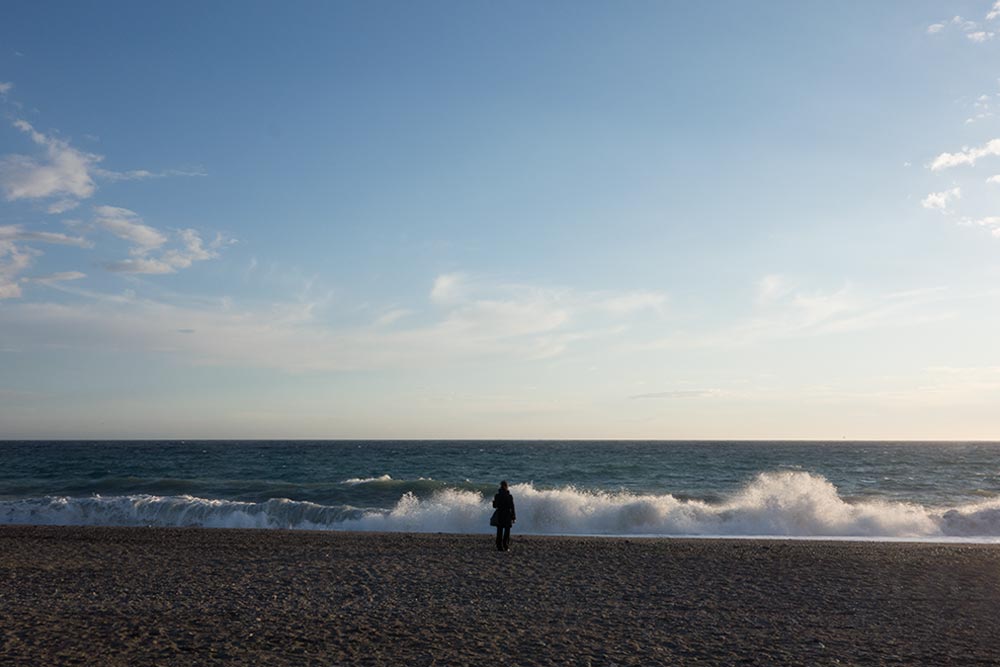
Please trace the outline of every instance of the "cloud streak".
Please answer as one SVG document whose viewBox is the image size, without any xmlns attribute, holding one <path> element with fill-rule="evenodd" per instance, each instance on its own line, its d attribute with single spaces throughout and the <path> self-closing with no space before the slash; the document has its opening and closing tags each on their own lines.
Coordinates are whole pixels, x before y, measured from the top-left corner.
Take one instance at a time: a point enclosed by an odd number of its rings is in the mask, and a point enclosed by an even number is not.
<svg viewBox="0 0 1000 667">
<path fill-rule="evenodd" d="M 97 206 L 95 210 L 95 224 L 118 237 L 133 244 L 133 252 L 137 254 L 144 254 L 163 245 L 167 240 L 166 236 L 154 228 L 144 224 L 140 216 L 133 211 L 125 208 L 112 206 Z"/>
<path fill-rule="evenodd" d="M 92 248 L 94 243 L 83 237 L 70 236 L 62 233 L 29 231 L 25 230 L 23 225 L 2 225 L 0 229 L 0 241 L 42 242 L 52 244 L 74 246 L 82 248 Z"/>
<path fill-rule="evenodd" d="M 635 294 L 612 292 L 591 293 L 526 286 L 489 285 L 480 283 L 466 285 L 465 298 L 446 307 L 427 298 L 428 315 L 435 315 L 431 320 L 400 327 L 399 317 L 388 318 L 396 325 L 389 328 L 383 315 L 367 325 L 333 327 L 325 323 L 313 303 L 289 303 L 242 309 L 229 303 L 184 306 L 128 297 L 95 294 L 67 286 L 62 288 L 85 299 L 79 303 L 63 304 L 44 303 L 22 304 L 0 311 L 0 324 L 12 342 L 88 348 L 99 347 L 178 356 L 190 364 L 267 368 L 296 373 L 395 368 L 434 368 L 476 360 L 535 361 L 565 354 L 582 341 L 619 335 L 629 319 L 648 309 L 615 311 L 607 305 L 620 299 L 630 300 Z"/>
<path fill-rule="evenodd" d="M 781 292 L 772 298 L 761 300 L 759 286 L 752 315 L 730 325 L 703 332 L 679 334 L 641 345 L 640 349 L 691 348 L 724 348 L 741 347 L 771 341 L 834 335 L 884 328 L 907 326 L 943 319 L 948 314 L 926 307 L 941 298 L 941 289 L 926 289 L 879 295 L 864 294 L 850 284 L 833 291 L 804 291 L 783 278 Z M 760 283 L 765 284 L 772 276 L 766 276 Z"/>
<path fill-rule="evenodd" d="M 705 390 L 679 390 L 638 394 L 627 397 L 631 400 L 664 399 L 686 399 L 709 398 L 717 397 L 722 393 L 714 389 L 707 389 Z"/>
</svg>

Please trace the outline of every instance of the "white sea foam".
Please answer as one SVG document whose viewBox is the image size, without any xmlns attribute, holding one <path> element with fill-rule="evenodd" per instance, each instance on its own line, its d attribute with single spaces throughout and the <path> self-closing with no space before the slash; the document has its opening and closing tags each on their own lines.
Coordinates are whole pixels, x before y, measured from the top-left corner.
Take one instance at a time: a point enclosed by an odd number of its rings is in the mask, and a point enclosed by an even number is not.
<svg viewBox="0 0 1000 667">
<path fill-rule="evenodd" d="M 348 485 L 354 485 L 371 483 L 376 482 L 389 482 L 394 480 L 388 473 L 377 477 L 359 478 L 351 478 L 341 481 L 341 484 Z"/>
<path fill-rule="evenodd" d="M 527 483 L 511 487 L 517 503 L 517 533 L 545 534 L 823 537 L 875 539 L 913 539 L 970 538 L 981 541 L 1000 540 L 1000 497 L 957 507 L 931 508 L 915 504 L 881 501 L 847 502 L 832 484 L 821 476 L 795 471 L 761 473 L 750 483 L 720 503 L 678 499 L 671 495 L 596 492 L 573 488 L 539 489 Z M 406 492 L 391 510 L 336 507 L 282 499 L 251 503 L 178 496 L 53 497 L 0 501 L 0 523 L 15 524 L 198 526 L 217 527 L 480 533 L 488 531 L 489 499 L 474 491 L 443 489 L 423 499 Z"/>
</svg>

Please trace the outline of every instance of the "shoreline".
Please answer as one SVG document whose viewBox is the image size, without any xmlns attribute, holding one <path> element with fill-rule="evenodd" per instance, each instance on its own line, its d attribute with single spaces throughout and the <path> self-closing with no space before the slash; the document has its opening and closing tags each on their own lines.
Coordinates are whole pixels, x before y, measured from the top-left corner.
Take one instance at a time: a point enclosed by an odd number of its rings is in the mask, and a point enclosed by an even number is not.
<svg viewBox="0 0 1000 667">
<path fill-rule="evenodd" d="M 1000 536 L 952 536 L 942 535 L 925 537 L 911 536 L 806 535 L 728 534 L 663 534 L 641 533 L 557 533 L 517 532 L 515 525 L 515 534 L 525 537 L 538 538 L 600 539 L 617 540 L 722 541 L 836 543 L 933 544 L 950 545 L 1000 545 Z M 267 527 L 183 525 L 169 526 L 139 525 L 54 524 L 0 523 L 0 530 L 7 528 L 105 529 L 140 530 L 180 530 L 233 531 L 336 534 L 385 536 L 402 535 L 442 535 L 458 537 L 489 538 L 493 535 L 493 530 L 478 532 L 364 530 L 356 529 L 297 527 Z"/>
<path fill-rule="evenodd" d="M 1000 545 L 767 539 L 529 536 L 513 533 L 512 552 L 496 553 L 490 535 L 238 529 L 15 526 L 0 526 L 0 662 L 12 664 L 191 665 L 445 665 L 856 664 L 1000 664 L 1000 625 L 995 605 L 1000 596 Z"/>
</svg>

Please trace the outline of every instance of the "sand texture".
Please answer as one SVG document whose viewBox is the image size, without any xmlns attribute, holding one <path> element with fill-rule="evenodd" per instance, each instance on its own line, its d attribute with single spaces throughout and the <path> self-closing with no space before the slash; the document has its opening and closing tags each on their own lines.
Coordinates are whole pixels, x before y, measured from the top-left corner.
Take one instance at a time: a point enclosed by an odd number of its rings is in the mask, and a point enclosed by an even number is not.
<svg viewBox="0 0 1000 667">
<path fill-rule="evenodd" d="M 19 527 L 0 526 L 0 665 L 477 665 L 957 665 L 1000 664 L 1000 546 L 965 545 L 529 537 L 514 535 L 512 552 L 496 553 L 490 536 L 324 533 L 231 530 Z"/>
</svg>

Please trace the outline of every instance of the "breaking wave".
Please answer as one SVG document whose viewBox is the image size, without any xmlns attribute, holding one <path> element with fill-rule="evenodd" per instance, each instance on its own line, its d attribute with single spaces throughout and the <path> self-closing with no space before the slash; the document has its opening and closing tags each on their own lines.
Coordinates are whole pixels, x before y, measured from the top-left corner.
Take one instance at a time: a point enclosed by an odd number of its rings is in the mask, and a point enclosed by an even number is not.
<svg viewBox="0 0 1000 667">
<path fill-rule="evenodd" d="M 664 495 L 580 490 L 574 487 L 539 489 L 530 484 L 514 485 L 519 533 L 590 535 L 827 537 L 881 539 L 971 538 L 986 541 L 1000 540 L 1000 496 L 963 506 L 934 508 L 911 503 L 843 499 L 834 485 L 821 476 L 797 471 L 763 472 L 736 493 L 715 502 Z M 476 533 L 489 532 L 490 499 L 478 491 L 442 487 L 423 499 L 407 490 L 390 510 L 277 499 L 254 503 L 202 498 L 189 495 L 166 496 L 144 495 L 30 498 L 0 501 L 0 524 L 21 524 L 133 526 L 185 526 L 249 528 Z M 367 480 L 348 480 L 343 483 L 384 483 L 391 480 L 386 476 Z"/>
</svg>

